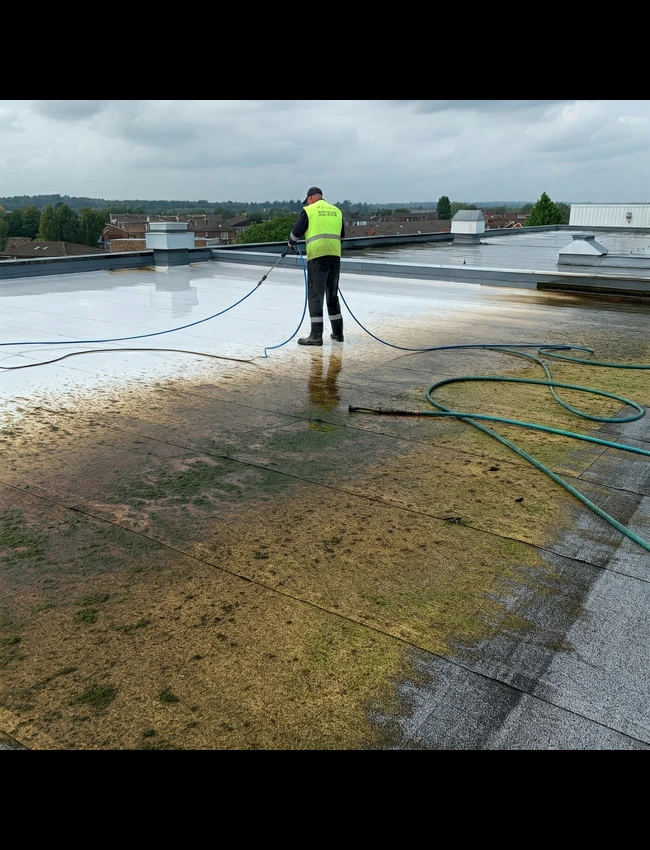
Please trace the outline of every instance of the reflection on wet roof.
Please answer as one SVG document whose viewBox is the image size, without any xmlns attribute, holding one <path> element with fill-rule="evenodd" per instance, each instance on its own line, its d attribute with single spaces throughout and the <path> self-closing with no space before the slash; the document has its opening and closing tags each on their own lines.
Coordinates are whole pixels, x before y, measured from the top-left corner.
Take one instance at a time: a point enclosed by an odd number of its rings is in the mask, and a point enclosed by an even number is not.
<svg viewBox="0 0 650 850">
<path fill-rule="evenodd" d="M 92 272 L 18 279 L 0 283 L 0 377 L 2 384 L 0 408 L 14 407 L 14 397 L 93 390 L 213 373 L 215 368 L 233 369 L 232 359 L 248 361 L 257 368 L 271 360 L 290 363 L 305 357 L 295 339 L 309 329 L 303 270 L 277 267 L 262 285 L 257 285 L 266 269 L 256 265 L 208 262 L 187 266 Z M 362 275 L 341 275 L 341 290 L 355 314 L 372 323 L 374 317 L 407 315 L 412 311 L 423 311 L 436 299 L 442 298 L 448 310 L 457 309 L 457 299 L 467 294 L 472 301 L 483 302 L 489 297 L 477 287 L 464 284 L 453 287 Z M 359 339 L 355 344 L 358 358 L 362 349 L 379 345 L 359 329 Z M 59 358 L 56 362 L 40 368 L 22 368 Z M 345 335 L 355 335 L 354 326 Z"/>
</svg>

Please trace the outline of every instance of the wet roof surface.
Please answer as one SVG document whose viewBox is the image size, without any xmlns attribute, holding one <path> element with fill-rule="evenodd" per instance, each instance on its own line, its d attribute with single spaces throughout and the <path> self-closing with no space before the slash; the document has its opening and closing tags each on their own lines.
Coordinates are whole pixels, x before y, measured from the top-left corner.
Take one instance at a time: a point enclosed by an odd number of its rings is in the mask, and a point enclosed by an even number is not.
<svg viewBox="0 0 650 850">
<path fill-rule="evenodd" d="M 612 424 L 578 417 L 554 401 L 546 386 L 468 382 L 468 376 L 546 378 L 540 365 L 495 345 L 571 344 L 590 347 L 600 362 L 649 365 L 648 304 L 474 285 L 343 274 L 345 344 L 331 343 L 327 319 L 322 349 L 296 346 L 295 331 L 307 332 L 301 272 L 279 268 L 257 289 L 264 268 L 219 262 L 159 271 L 99 272 L 14 281 L 0 285 L 0 343 L 0 376 L 0 748 L 65 749 L 648 749 L 650 745 L 650 552 L 507 446 L 460 419 L 350 413 L 349 407 L 432 411 L 424 393 L 437 380 L 462 378 L 435 393 L 451 409 L 523 420 L 648 451 L 648 417 Z M 641 540 L 650 540 L 650 458 L 604 445 L 488 421 L 490 428 L 548 467 Z M 646 406 L 650 400 L 650 371 L 546 361 L 556 380 L 600 389 Z M 563 390 L 568 402 L 596 417 L 635 413 L 624 401 Z M 173 330 L 169 333 L 121 342 L 90 342 Z M 18 368 L 62 357 L 57 363 Z"/>
<path fill-rule="evenodd" d="M 424 243 L 407 246 L 391 246 L 350 250 L 345 252 L 345 258 L 361 258 L 380 261 L 449 265 L 461 264 L 489 268 L 544 271 L 556 271 L 558 267 L 558 251 L 573 241 L 572 233 L 561 231 L 521 233 L 494 236 L 482 235 L 480 244 Z M 637 254 L 650 252 L 650 234 L 598 231 L 595 239 L 612 254 Z M 648 269 L 626 269 L 626 275 L 648 277 Z M 592 232 L 586 227 L 583 232 Z"/>
</svg>

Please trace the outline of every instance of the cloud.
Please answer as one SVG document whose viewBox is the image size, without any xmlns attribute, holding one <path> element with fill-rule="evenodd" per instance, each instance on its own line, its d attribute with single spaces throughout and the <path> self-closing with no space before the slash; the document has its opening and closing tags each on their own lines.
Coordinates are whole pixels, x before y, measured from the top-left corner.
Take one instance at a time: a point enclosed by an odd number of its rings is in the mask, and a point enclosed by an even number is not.
<svg viewBox="0 0 650 850">
<path fill-rule="evenodd" d="M 321 185 L 328 199 L 376 203 L 434 201 L 444 194 L 452 200 L 536 200 L 544 190 L 555 199 L 603 202 L 649 195 L 650 101 L 510 100 L 140 100 L 0 101 L 0 133 L 3 137 L 0 188 L 4 196 L 52 193 L 106 198 L 195 199 L 257 201 L 303 197 L 309 185 Z"/>
<path fill-rule="evenodd" d="M 99 100 L 33 100 L 31 103 L 32 109 L 38 114 L 44 117 L 62 121 L 74 121 L 83 120 L 97 114 L 103 110 L 107 102 Z"/>
<path fill-rule="evenodd" d="M 411 107 L 417 113 L 432 113 L 450 111 L 476 112 L 485 114 L 496 113 L 505 113 L 509 114 L 526 113 L 535 110 L 544 110 L 552 106 L 571 103 L 574 101 L 560 100 L 404 100 L 391 102 L 399 105 Z"/>
<path fill-rule="evenodd" d="M 115 137 L 125 160 L 137 166 L 150 169 L 170 167 L 186 170 L 225 169 L 233 166 L 258 169 L 275 164 L 293 168 L 305 157 L 331 156 L 333 152 L 353 149 L 357 142 L 356 130 L 331 124 L 322 116 L 318 118 L 318 106 L 315 102 L 301 107 L 314 112 L 309 121 L 301 122 L 295 106 L 291 101 L 267 102 L 239 102 L 221 101 L 209 106 L 200 101 L 179 103 L 160 101 L 147 104 L 140 102 L 114 106 L 104 116 L 106 133 Z"/>
<path fill-rule="evenodd" d="M 3 107 L 0 107 L 0 133 L 18 132 L 22 130 L 24 125 L 22 123 L 20 119 L 18 110 L 10 106 Z"/>
<path fill-rule="evenodd" d="M 289 141 L 270 144 L 261 151 L 255 148 L 241 148 L 233 147 L 203 150 L 198 157 L 196 148 L 183 149 L 153 150 L 147 147 L 136 147 L 132 153 L 132 162 L 140 168 L 155 170 L 169 167 L 192 171 L 227 169 L 234 167 L 263 169 L 268 166 L 277 165 L 288 167 L 295 163 L 296 156 L 295 145 Z"/>
<path fill-rule="evenodd" d="M 527 128 L 526 133 L 531 139 L 532 149 L 541 153 L 561 157 L 566 160 L 579 160 L 589 162 L 621 157 L 646 149 L 650 141 L 650 133 L 638 131 L 646 129 L 647 118 L 631 116 L 622 121 L 618 118 L 610 120 L 605 119 L 602 108 L 597 102 L 578 102 L 559 109 L 551 120 L 545 122 L 543 126 Z"/>
<path fill-rule="evenodd" d="M 643 127 L 649 124 L 649 120 L 647 117 L 631 116 L 621 116 L 617 119 L 620 123 L 632 126 L 639 127 Z"/>
</svg>

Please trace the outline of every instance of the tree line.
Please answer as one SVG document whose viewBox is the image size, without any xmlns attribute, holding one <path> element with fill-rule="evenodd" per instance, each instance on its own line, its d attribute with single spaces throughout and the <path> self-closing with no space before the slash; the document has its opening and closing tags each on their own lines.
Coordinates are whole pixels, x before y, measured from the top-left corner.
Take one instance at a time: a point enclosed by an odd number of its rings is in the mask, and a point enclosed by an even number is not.
<svg viewBox="0 0 650 850">
<path fill-rule="evenodd" d="M 108 219 L 107 211 L 88 208 L 84 208 L 78 213 L 62 201 L 53 206 L 47 203 L 42 212 L 34 205 L 18 207 L 12 211 L 0 214 L 0 250 L 4 250 L 8 237 L 21 237 L 41 241 L 63 241 L 97 248 L 99 238 Z"/>
<path fill-rule="evenodd" d="M 229 218 L 240 215 L 262 215 L 264 220 L 293 212 L 299 213 L 302 206 L 302 200 L 269 200 L 262 202 L 234 201 L 232 200 L 213 202 L 203 199 L 197 201 L 165 200 L 111 200 L 55 194 L 45 195 L 0 197 L 0 206 L 10 212 L 14 210 L 34 206 L 42 212 L 48 204 L 55 207 L 62 202 L 79 214 L 84 209 L 94 209 L 116 214 L 141 214 L 172 215 L 183 213 L 190 215 L 214 214 Z M 356 202 L 347 199 L 334 204 L 345 213 L 352 212 L 364 214 L 375 213 L 387 205 Z M 410 205 L 412 209 L 436 209 L 435 201 Z"/>
<path fill-rule="evenodd" d="M 62 202 L 79 214 L 84 209 L 91 209 L 118 214 L 139 214 L 174 215 L 178 213 L 197 214 L 206 214 L 218 208 L 220 215 L 222 209 L 228 218 L 238 214 L 247 207 L 245 203 L 228 201 L 223 204 L 215 204 L 203 199 L 198 201 L 159 200 L 153 201 L 135 199 L 131 200 L 111 200 L 83 197 L 72 197 L 67 195 L 51 194 L 52 195 L 16 196 L 0 197 L 0 206 L 9 211 L 33 206 L 43 212 L 47 205 L 55 207 Z"/>
<path fill-rule="evenodd" d="M 183 214 L 194 215 L 219 214 L 226 219 L 241 215 L 252 215 L 261 214 L 266 219 L 291 212 L 299 213 L 303 203 L 300 199 L 290 200 L 268 200 L 264 202 L 228 201 L 213 202 L 203 199 L 197 201 L 167 200 L 148 200 L 134 199 L 121 201 L 53 194 L 52 195 L 16 196 L 0 197 L 0 206 L 10 212 L 20 208 L 35 207 L 42 212 L 48 204 L 55 208 L 61 202 L 79 214 L 85 209 L 93 209 L 115 214 L 170 215 Z M 365 205 L 355 205 L 350 201 L 343 201 L 342 208 L 356 209 Z"/>
<path fill-rule="evenodd" d="M 302 206 L 301 199 L 257 202 L 237 201 L 232 200 L 213 202 L 203 199 L 197 201 L 179 200 L 111 200 L 55 194 L 0 197 L 0 206 L 10 212 L 20 208 L 35 207 L 42 212 L 48 204 L 54 207 L 63 203 L 78 214 L 84 209 L 100 210 L 111 214 L 173 215 L 181 213 L 192 215 L 219 214 L 224 218 L 245 215 L 266 221 L 292 212 L 299 213 Z M 406 212 L 410 210 L 435 211 L 439 202 L 411 202 L 409 206 L 394 204 L 391 209 L 388 204 L 372 204 L 345 199 L 333 203 L 346 215 L 351 214 L 363 216 L 378 215 Z M 460 209 L 477 208 L 470 204 L 455 202 L 452 206 L 453 214 Z"/>
</svg>

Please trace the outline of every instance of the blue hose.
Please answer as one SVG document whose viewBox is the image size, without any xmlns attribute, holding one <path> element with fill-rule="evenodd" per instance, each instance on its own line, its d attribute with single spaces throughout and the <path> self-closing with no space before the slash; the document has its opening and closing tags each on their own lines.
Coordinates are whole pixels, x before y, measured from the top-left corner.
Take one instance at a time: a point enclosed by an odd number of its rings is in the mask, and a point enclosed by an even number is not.
<svg viewBox="0 0 650 850">
<path fill-rule="evenodd" d="M 265 347 L 263 356 L 266 360 L 268 357 L 268 351 L 273 349 L 280 348 L 286 344 L 296 335 L 304 320 L 306 313 L 308 301 L 308 281 L 307 270 L 302 252 L 301 253 L 299 245 L 296 246 L 301 259 L 305 289 L 304 292 L 304 298 L 303 309 L 300 321 L 290 337 L 277 345 Z"/>
</svg>

